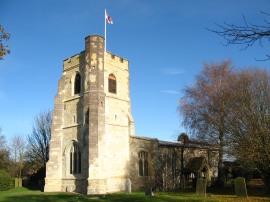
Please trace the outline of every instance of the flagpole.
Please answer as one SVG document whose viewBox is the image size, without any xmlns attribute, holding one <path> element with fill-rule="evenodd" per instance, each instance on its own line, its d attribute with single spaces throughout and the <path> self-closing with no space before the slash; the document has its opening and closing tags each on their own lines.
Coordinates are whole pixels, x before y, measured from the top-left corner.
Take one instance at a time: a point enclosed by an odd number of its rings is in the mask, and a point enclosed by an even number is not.
<svg viewBox="0 0 270 202">
<path fill-rule="evenodd" d="M 106 10 L 105 8 L 104 19 L 105 28 L 104 35 L 105 35 L 104 38 L 105 39 L 104 44 L 105 42 L 104 48 L 105 46 L 104 51 L 105 51 L 104 54 L 105 56 L 106 52 Z"/>
</svg>

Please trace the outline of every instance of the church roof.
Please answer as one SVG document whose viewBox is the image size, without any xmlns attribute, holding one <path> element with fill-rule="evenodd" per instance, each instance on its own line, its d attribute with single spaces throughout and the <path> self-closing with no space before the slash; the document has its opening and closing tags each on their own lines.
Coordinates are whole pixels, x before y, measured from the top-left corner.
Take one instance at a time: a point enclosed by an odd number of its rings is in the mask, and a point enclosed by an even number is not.
<svg viewBox="0 0 270 202">
<path fill-rule="evenodd" d="M 158 140 L 159 141 L 159 145 L 161 146 L 176 147 L 182 147 L 184 146 L 188 148 L 205 148 L 218 149 L 217 146 L 217 145 L 212 144 L 208 144 L 200 142 L 194 141 L 190 141 L 184 144 L 182 143 L 184 142 L 174 141 Z"/>
<path fill-rule="evenodd" d="M 201 171 L 205 168 L 207 167 L 207 162 L 205 158 L 206 157 L 193 157 L 195 158 L 191 158 L 188 163 L 186 167 L 185 168 L 187 172 L 196 172 Z"/>
<path fill-rule="evenodd" d="M 168 146 L 183 146 L 183 143 L 176 141 L 171 141 L 161 140 L 157 140 L 159 141 L 159 145 Z"/>
</svg>

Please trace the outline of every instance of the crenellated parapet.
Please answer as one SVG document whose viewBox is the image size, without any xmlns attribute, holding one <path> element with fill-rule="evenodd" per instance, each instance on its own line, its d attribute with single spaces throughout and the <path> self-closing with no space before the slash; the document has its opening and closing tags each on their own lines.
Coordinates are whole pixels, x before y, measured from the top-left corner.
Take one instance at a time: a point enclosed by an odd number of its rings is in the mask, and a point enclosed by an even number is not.
<svg viewBox="0 0 270 202">
<path fill-rule="evenodd" d="M 80 61 L 81 54 L 78 54 L 74 55 L 68 58 L 63 61 L 63 71 L 67 71 L 72 69 L 79 65 Z"/>
</svg>

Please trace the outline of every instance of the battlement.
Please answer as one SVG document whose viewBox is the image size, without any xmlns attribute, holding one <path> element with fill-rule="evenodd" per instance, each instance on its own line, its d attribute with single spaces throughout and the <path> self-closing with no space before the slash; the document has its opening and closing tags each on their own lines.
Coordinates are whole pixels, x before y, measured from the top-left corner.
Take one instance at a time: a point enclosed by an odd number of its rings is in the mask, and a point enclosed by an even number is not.
<svg viewBox="0 0 270 202">
<path fill-rule="evenodd" d="M 129 68 L 129 61 L 126 59 L 114 54 L 110 52 L 106 51 L 105 58 L 105 65 L 106 69 L 109 67 L 117 67 L 123 70 L 128 70 Z"/>
<path fill-rule="evenodd" d="M 126 63 L 127 62 L 128 64 L 128 60 L 124 58 L 114 54 L 108 51 L 106 51 L 106 55 L 105 58 L 107 61 L 111 59 L 111 60 L 115 60 L 116 61 L 117 60 L 122 63 Z"/>
<path fill-rule="evenodd" d="M 77 54 L 76 54 L 70 57 L 63 60 L 64 64 L 66 62 L 70 63 L 73 59 L 76 59 L 80 57 L 80 53 L 79 53 Z"/>
<path fill-rule="evenodd" d="M 76 54 L 70 57 L 65 59 L 64 61 L 63 59 L 63 71 L 67 70 L 75 66 L 79 65 L 80 57 L 81 57 L 81 53 L 77 53 L 79 54 Z"/>
<path fill-rule="evenodd" d="M 126 59 L 110 52 L 108 51 L 106 51 L 105 59 L 105 63 L 109 63 L 114 64 L 121 66 L 125 66 L 128 65 L 129 61 Z M 79 65 L 80 58 L 84 52 L 83 50 L 82 52 L 74 55 L 70 57 L 63 60 L 63 71 L 67 70 L 78 65 Z"/>
</svg>

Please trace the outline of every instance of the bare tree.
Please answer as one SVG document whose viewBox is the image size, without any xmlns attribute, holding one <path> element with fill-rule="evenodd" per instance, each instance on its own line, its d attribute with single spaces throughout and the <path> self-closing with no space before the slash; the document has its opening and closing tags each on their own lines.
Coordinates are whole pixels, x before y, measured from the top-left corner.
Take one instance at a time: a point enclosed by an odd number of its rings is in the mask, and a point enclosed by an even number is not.
<svg viewBox="0 0 270 202">
<path fill-rule="evenodd" d="M 9 158 L 9 151 L 6 145 L 6 139 L 4 135 L 2 134 L 2 130 L 0 126 L 0 170 L 6 170 L 6 172 L 10 163 Z"/>
<path fill-rule="evenodd" d="M 2 133 L 2 129 L 0 126 L 0 149 L 1 151 L 4 147 L 5 149 L 5 146 L 6 142 L 5 137 Z"/>
<path fill-rule="evenodd" d="M 13 160 L 15 171 L 16 172 L 15 175 L 16 177 L 21 178 L 22 174 L 23 163 L 25 159 L 26 147 L 26 143 L 25 139 L 22 136 L 16 135 L 11 139 L 10 146 L 10 150 L 11 156 Z"/>
<path fill-rule="evenodd" d="M 254 69 L 247 69 L 237 73 L 233 83 L 232 93 L 234 96 L 230 105 L 232 110 L 230 111 L 231 121 L 229 125 L 231 133 L 231 140 L 230 144 L 231 148 L 230 153 L 246 167 L 255 168 L 262 174 L 262 178 L 266 186 L 268 194 L 270 191 L 270 169 L 269 165 L 270 159 L 270 75 L 266 70 Z"/>
<path fill-rule="evenodd" d="M 44 168 L 46 165 L 47 160 L 48 162 L 49 156 L 49 143 L 51 135 L 52 114 L 50 110 L 39 113 L 34 119 L 34 122 L 32 132 L 28 137 L 29 148 L 29 152 L 28 157 L 33 160 L 42 163 Z"/>
<path fill-rule="evenodd" d="M 196 81 L 194 85 L 185 89 L 185 94 L 180 103 L 180 111 L 184 117 L 183 125 L 189 128 L 197 138 L 213 143 L 215 142 L 220 145 L 219 154 L 219 163 L 218 168 L 221 168 L 223 153 L 224 149 L 229 149 L 225 152 L 235 157 L 245 168 L 254 168 L 260 172 L 268 192 L 270 193 L 270 134 L 270 72 L 260 69 L 244 69 L 232 71 L 230 64 L 225 62 L 220 65 L 205 66 L 202 72 L 196 77 Z"/>
<path fill-rule="evenodd" d="M 239 45 L 243 45 L 242 49 L 246 49 L 253 46 L 257 41 L 260 46 L 263 46 L 264 42 L 269 43 L 270 39 L 270 21 L 266 20 L 265 18 L 262 25 L 260 25 L 254 24 L 250 22 L 247 22 L 247 21 L 244 15 L 243 18 L 243 24 L 241 25 L 236 25 L 232 23 L 228 23 L 224 22 L 223 24 L 216 24 L 219 28 L 219 30 L 207 29 L 221 36 L 225 39 L 226 43 L 225 45 L 229 45 L 234 44 Z M 269 60 L 270 58 L 270 54 L 268 53 L 265 60 Z M 262 12 L 260 13 L 264 14 L 268 18 L 270 15 L 266 13 Z"/>
<path fill-rule="evenodd" d="M 201 141 L 214 143 L 219 145 L 218 179 L 220 183 L 223 181 L 222 168 L 223 155 L 228 133 L 227 124 L 228 115 L 226 107 L 230 99 L 230 91 L 227 85 L 229 82 L 232 69 L 230 61 L 225 61 L 219 64 L 206 64 L 200 74 L 196 77 L 194 85 L 184 89 L 184 96 L 179 103 L 179 111 L 183 116 L 183 120 L 182 125 L 189 129 L 193 137 Z"/>
<path fill-rule="evenodd" d="M 3 42 L 3 40 L 7 41 L 10 37 L 10 34 L 6 32 L 5 32 L 4 28 L 0 23 L 0 60 L 3 60 L 5 56 L 5 55 L 10 53 L 10 50 L 8 49 L 8 45 L 5 45 Z"/>
</svg>

